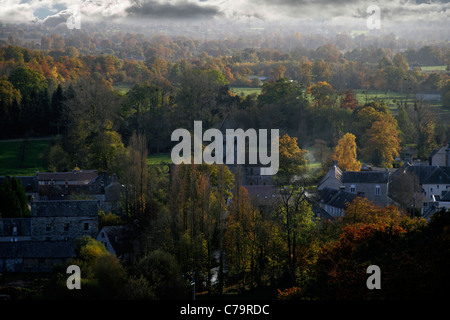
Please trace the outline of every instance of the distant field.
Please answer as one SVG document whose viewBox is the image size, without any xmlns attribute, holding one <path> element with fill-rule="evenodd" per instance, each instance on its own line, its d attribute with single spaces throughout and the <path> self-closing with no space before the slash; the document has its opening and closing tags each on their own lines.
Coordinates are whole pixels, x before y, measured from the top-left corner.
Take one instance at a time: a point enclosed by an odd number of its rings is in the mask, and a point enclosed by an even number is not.
<svg viewBox="0 0 450 320">
<path fill-rule="evenodd" d="M 361 90 L 355 90 L 356 98 L 360 104 L 364 104 L 364 103 L 372 101 L 376 99 L 380 100 L 385 101 L 388 106 L 396 108 L 396 102 L 400 101 L 404 101 L 413 102 L 415 99 L 415 94 L 409 94 L 397 92 L 388 92 L 373 90 L 367 90 L 369 91 Z"/>
<path fill-rule="evenodd" d="M 113 87 L 114 89 L 122 94 L 126 94 L 134 85 L 133 83 L 124 83 L 120 82 L 113 85 Z"/>
<path fill-rule="evenodd" d="M 258 95 L 261 93 L 262 88 L 243 87 L 230 87 L 231 90 L 237 95 L 244 95 L 246 96 L 255 93 Z"/>
<path fill-rule="evenodd" d="M 50 144 L 52 138 L 45 138 L 47 139 L 30 140 L 26 143 L 25 148 L 24 157 L 22 163 L 20 159 L 22 140 L 6 141 L 0 141 L 0 176 L 8 175 L 13 176 L 24 176 L 35 175 L 37 170 L 42 171 L 48 171 L 44 157 L 44 152 Z"/>
<path fill-rule="evenodd" d="M 442 71 L 446 71 L 447 69 L 448 68 L 444 65 L 440 66 L 421 66 L 421 71 L 425 72 Z"/>
<path fill-rule="evenodd" d="M 149 155 L 147 159 L 147 163 L 150 165 L 155 165 L 165 163 L 170 163 L 172 162 L 170 154 L 166 153 L 168 154 L 163 153 L 165 154 L 157 154 Z"/>
<path fill-rule="evenodd" d="M 355 90 L 356 99 L 362 104 L 378 99 L 378 100 L 385 101 L 387 105 L 391 110 L 395 114 L 397 110 L 397 102 L 405 102 L 405 101 L 409 104 L 413 104 L 415 100 L 415 94 L 409 94 L 397 92 L 388 92 L 372 90 L 367 91 L 367 93 L 363 90 Z M 444 108 L 441 101 L 426 101 L 423 103 L 427 104 L 436 115 L 436 121 L 443 123 L 450 123 L 450 109 Z"/>
</svg>

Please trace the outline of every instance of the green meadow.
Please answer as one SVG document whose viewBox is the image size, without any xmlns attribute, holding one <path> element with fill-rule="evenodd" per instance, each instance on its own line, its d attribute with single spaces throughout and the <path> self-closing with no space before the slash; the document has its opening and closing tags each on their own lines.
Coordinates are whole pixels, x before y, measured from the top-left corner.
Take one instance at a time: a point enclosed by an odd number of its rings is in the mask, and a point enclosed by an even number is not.
<svg viewBox="0 0 450 320">
<path fill-rule="evenodd" d="M 172 163 L 171 157 L 169 153 L 161 153 L 159 154 L 155 154 L 149 155 L 147 159 L 147 163 L 150 165 L 156 165 L 163 164 Z"/>
<path fill-rule="evenodd" d="M 51 138 L 46 138 L 44 139 L 35 139 L 24 142 L 24 140 L 12 140 L 0 141 L 0 176 L 10 175 L 11 176 L 31 176 L 36 174 L 36 171 L 47 171 L 46 160 L 45 162 L 44 155 L 46 150 L 51 142 Z"/>
<path fill-rule="evenodd" d="M 259 95 L 261 92 L 262 88 L 260 87 L 255 88 L 253 87 L 230 87 L 231 91 L 240 96 L 242 95 L 246 96 L 251 94 L 255 94 Z"/>
</svg>

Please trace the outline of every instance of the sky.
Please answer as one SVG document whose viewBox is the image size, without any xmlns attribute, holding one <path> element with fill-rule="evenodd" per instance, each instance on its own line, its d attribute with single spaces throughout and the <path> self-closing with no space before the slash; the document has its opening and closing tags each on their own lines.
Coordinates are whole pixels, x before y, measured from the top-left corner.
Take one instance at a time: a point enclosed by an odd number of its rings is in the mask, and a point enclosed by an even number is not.
<svg viewBox="0 0 450 320">
<path fill-rule="evenodd" d="M 450 19 L 450 0 L 391 0 L 377 0 L 373 1 L 357 0 L 218 0 L 0 0 L 0 22 L 39 23 L 49 26 L 55 26 L 60 23 L 65 23 L 72 12 L 79 12 L 82 21 L 96 22 L 109 21 L 127 22 L 146 21 L 154 22 L 175 20 L 186 21 L 242 21 L 246 20 L 263 21 L 297 21 L 320 20 L 338 24 L 350 23 L 356 21 L 365 21 L 372 12 L 368 13 L 367 9 L 371 4 L 380 7 L 380 17 L 382 22 L 411 23 L 432 21 L 447 24 Z"/>
</svg>

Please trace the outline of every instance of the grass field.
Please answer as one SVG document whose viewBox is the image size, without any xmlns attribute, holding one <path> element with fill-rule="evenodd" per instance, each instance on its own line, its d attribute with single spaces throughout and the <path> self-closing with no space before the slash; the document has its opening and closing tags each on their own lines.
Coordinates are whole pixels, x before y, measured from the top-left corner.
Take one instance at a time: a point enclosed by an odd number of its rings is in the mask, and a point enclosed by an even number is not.
<svg viewBox="0 0 450 320">
<path fill-rule="evenodd" d="M 237 95 L 243 95 L 245 96 L 256 93 L 258 96 L 261 92 L 262 88 L 244 87 L 230 87 L 231 90 Z"/>
<path fill-rule="evenodd" d="M 118 82 L 113 85 L 114 90 L 115 90 L 122 94 L 126 94 L 134 85 L 133 83 L 128 83 Z"/>
<path fill-rule="evenodd" d="M 422 66 L 420 67 L 422 72 L 430 72 L 441 71 L 445 72 L 447 69 L 448 68 L 444 65 L 440 65 L 442 66 Z"/>
<path fill-rule="evenodd" d="M 149 155 L 147 159 L 147 163 L 150 165 L 154 165 L 170 163 L 172 162 L 170 154 L 162 153 L 164 154 L 157 154 Z"/>
<path fill-rule="evenodd" d="M 361 104 L 375 100 L 379 100 L 384 101 L 395 115 L 397 111 L 397 102 L 407 102 L 410 106 L 414 103 L 416 99 L 415 94 L 408 93 L 410 94 L 395 92 L 387 92 L 380 91 L 370 90 L 366 92 L 363 90 L 355 90 L 356 100 Z M 442 123 L 450 123 L 450 109 L 444 108 L 441 101 L 425 101 L 424 103 L 430 107 L 433 112 L 436 116 L 436 121 Z"/>
<path fill-rule="evenodd" d="M 37 170 L 40 171 L 47 171 L 46 162 L 44 158 L 44 153 L 51 142 L 51 138 L 44 139 L 40 139 L 30 140 L 25 144 L 25 148 L 23 154 L 24 156 L 22 162 L 20 158 L 22 144 L 22 140 L 0 141 L 0 176 L 8 175 L 13 176 L 26 176 L 35 175 Z"/>
</svg>

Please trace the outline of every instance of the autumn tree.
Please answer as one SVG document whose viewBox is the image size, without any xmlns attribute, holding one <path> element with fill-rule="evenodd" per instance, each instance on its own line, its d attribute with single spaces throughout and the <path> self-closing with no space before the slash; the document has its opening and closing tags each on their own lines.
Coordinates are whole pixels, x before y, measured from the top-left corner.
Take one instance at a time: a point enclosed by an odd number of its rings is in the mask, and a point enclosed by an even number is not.
<svg viewBox="0 0 450 320">
<path fill-rule="evenodd" d="M 359 171 L 361 167 L 361 163 L 357 159 L 357 148 L 355 140 L 356 136 L 350 133 L 346 133 L 338 142 L 338 143 L 334 150 L 332 158 L 339 163 L 337 164 L 341 169 L 351 171 Z"/>
<path fill-rule="evenodd" d="M 145 219 L 148 211 L 148 191 L 149 182 L 148 177 L 149 175 L 147 159 L 148 151 L 145 135 L 134 132 L 129 142 L 126 152 L 126 156 L 122 164 L 123 168 L 123 172 L 120 176 L 120 181 L 124 183 L 126 195 L 125 204 L 124 204 L 126 215 L 135 218 Z"/>
<path fill-rule="evenodd" d="M 435 142 L 436 132 L 436 123 L 435 116 L 427 105 L 422 102 L 424 101 L 415 101 L 411 111 L 411 115 L 414 126 L 417 131 L 417 146 L 418 156 L 423 159 L 427 159 L 429 156 L 432 150 L 438 147 Z"/>
<path fill-rule="evenodd" d="M 174 244 L 174 250 L 184 272 L 198 272 L 203 275 L 199 276 L 208 283 L 206 289 L 210 289 L 210 280 L 214 249 L 219 250 L 219 257 L 222 253 L 223 235 L 225 231 L 223 216 L 227 209 L 226 200 L 232 197 L 230 191 L 233 187 L 234 178 L 226 165 L 186 165 L 182 164 L 174 167 L 171 173 L 169 208 L 172 214 L 171 228 Z"/>
<path fill-rule="evenodd" d="M 201 119 L 205 127 L 210 127 L 219 115 L 223 113 L 222 107 L 218 101 L 221 91 L 228 83 L 222 73 L 218 70 L 204 70 L 191 68 L 185 71 L 181 78 L 179 90 L 176 96 L 177 107 L 173 119 L 178 125 L 188 129 L 192 129 L 194 120 Z"/>
<path fill-rule="evenodd" d="M 367 130 L 365 134 L 366 136 L 365 143 L 361 151 L 363 158 L 377 166 L 392 167 L 392 163 L 399 154 L 400 146 L 400 141 L 397 121 L 390 114 L 386 114 L 372 124 L 371 128 Z"/>
<path fill-rule="evenodd" d="M 252 205 L 247 191 L 244 187 L 240 187 L 233 198 L 229 213 L 227 217 L 227 230 L 225 234 L 225 244 L 227 261 L 230 267 L 231 276 L 234 274 L 239 275 L 241 287 L 245 287 L 246 279 L 253 283 L 255 271 L 255 261 L 257 256 L 256 237 L 256 226 L 260 218 L 259 213 Z"/>
<path fill-rule="evenodd" d="M 299 148 L 297 142 L 297 138 L 285 134 L 280 138 L 279 151 L 279 170 L 275 178 L 275 182 L 278 187 L 280 198 L 280 202 L 275 210 L 277 218 L 280 223 L 284 241 L 287 249 L 287 264 L 289 277 L 292 284 L 296 282 L 296 265 L 298 254 L 298 244 L 302 239 L 303 231 L 311 226 L 312 213 L 310 205 L 306 200 L 305 191 L 305 186 L 308 179 L 307 174 L 307 164 L 306 155 L 307 151 Z"/>
<path fill-rule="evenodd" d="M 314 105 L 317 107 L 333 107 L 336 99 L 335 92 L 332 86 L 328 83 L 324 81 L 320 81 L 312 85 L 307 88 L 306 93 L 312 96 L 314 100 Z"/>
<path fill-rule="evenodd" d="M 305 175 L 308 169 L 307 166 L 307 162 L 306 158 L 307 150 L 303 150 L 299 148 L 296 137 L 291 137 L 287 134 L 280 137 L 279 146 L 279 170 L 275 178 L 279 185 L 284 185 L 294 183 L 294 181 L 304 181 Z"/>
<path fill-rule="evenodd" d="M 109 165 L 108 161 L 112 161 L 116 155 L 115 152 L 121 150 L 121 138 L 117 135 L 119 111 L 120 110 L 121 98 L 115 94 L 111 87 L 102 81 L 95 81 L 91 79 L 79 79 L 77 82 L 72 84 L 67 93 L 67 98 L 64 102 L 63 120 L 67 128 L 64 133 L 63 149 L 70 155 L 72 164 L 81 167 L 86 167 L 93 163 L 102 170 L 107 170 Z"/>
<path fill-rule="evenodd" d="M 355 95 L 354 91 L 352 89 L 348 89 L 343 95 L 341 99 L 341 108 L 345 108 L 348 109 L 353 110 L 358 106 L 358 102 Z"/>
<path fill-rule="evenodd" d="M 328 82 L 330 81 L 332 76 L 330 68 L 330 65 L 327 61 L 316 59 L 312 65 L 311 71 L 315 82 Z"/>
</svg>

